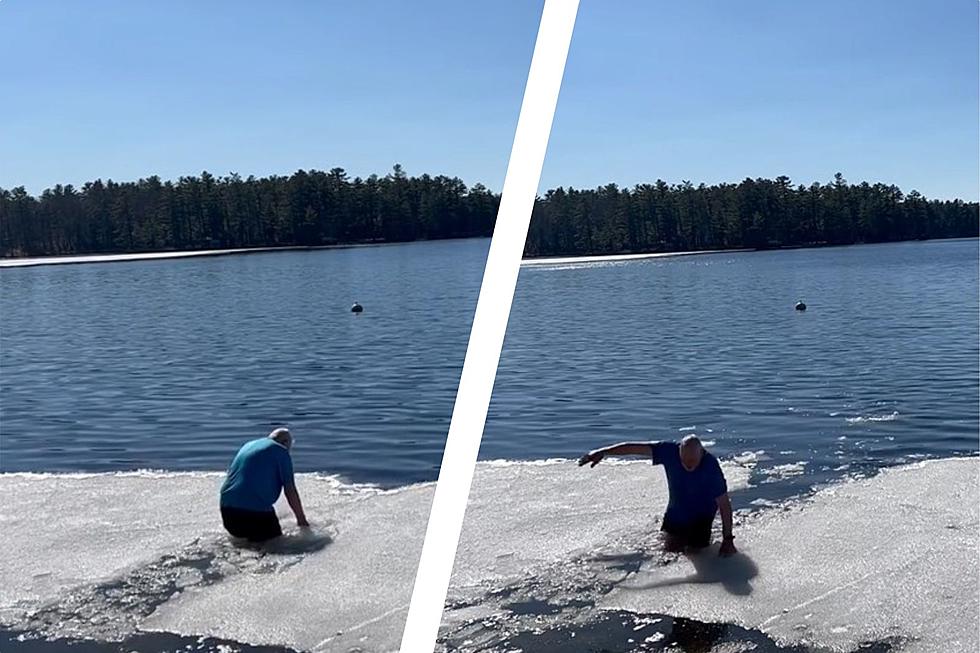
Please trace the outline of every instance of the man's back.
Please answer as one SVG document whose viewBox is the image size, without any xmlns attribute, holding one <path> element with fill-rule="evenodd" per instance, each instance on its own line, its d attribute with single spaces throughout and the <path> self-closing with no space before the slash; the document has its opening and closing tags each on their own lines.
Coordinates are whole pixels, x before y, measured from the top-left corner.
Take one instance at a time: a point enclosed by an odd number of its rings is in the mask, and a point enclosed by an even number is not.
<svg viewBox="0 0 980 653">
<path fill-rule="evenodd" d="M 244 444 L 233 460 L 221 489 L 220 503 L 222 507 L 229 507 L 255 511 L 271 511 L 284 487 L 294 486 L 292 460 L 286 447 L 270 438 L 261 438 Z"/>
</svg>

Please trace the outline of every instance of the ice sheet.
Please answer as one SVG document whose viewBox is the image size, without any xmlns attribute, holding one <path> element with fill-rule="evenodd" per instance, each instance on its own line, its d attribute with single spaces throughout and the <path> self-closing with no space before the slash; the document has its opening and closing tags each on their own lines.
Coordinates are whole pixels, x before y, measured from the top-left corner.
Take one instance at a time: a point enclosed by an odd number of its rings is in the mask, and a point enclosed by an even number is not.
<svg viewBox="0 0 980 653">
<path fill-rule="evenodd" d="M 977 458 L 925 462 L 884 471 L 874 478 L 836 484 L 791 509 L 769 509 L 739 529 L 737 542 L 744 556 L 725 562 L 710 554 L 666 566 L 649 563 L 598 602 L 601 608 L 677 615 L 705 621 L 728 622 L 762 630 L 782 643 L 811 643 L 836 650 L 852 650 L 862 642 L 891 638 L 904 642 L 903 651 L 978 651 L 980 577 L 978 573 L 978 507 L 980 500 Z"/>
<path fill-rule="evenodd" d="M 117 262 L 162 259 L 183 258 L 232 254 L 260 251 L 272 251 L 276 248 L 256 248 L 248 249 L 209 250 L 138 253 L 134 254 L 112 254 L 44 257 L 29 257 L 0 260 L 0 268 L 24 267 L 46 265 Z"/>
<path fill-rule="evenodd" d="M 683 256 L 738 253 L 746 250 L 728 249 L 730 250 L 698 250 L 682 252 L 667 252 L 636 254 L 618 254 L 612 255 L 534 258 L 522 260 L 521 266 L 536 269 L 547 269 L 553 266 L 568 266 L 553 269 L 566 269 L 571 266 L 588 266 L 594 264 L 631 261 L 646 259 L 669 258 Z"/>
<path fill-rule="evenodd" d="M 77 255 L 67 256 L 29 257 L 6 259 L 0 260 L 0 268 L 28 267 L 32 266 L 49 265 L 118 262 L 183 258 L 206 257 L 238 254 L 298 250 L 339 249 L 337 246 L 286 246 L 284 247 L 263 247 L 209 250 L 194 250 L 116 254 Z M 360 245 L 352 245 L 348 247 L 360 247 Z"/>
<path fill-rule="evenodd" d="M 333 515 L 338 524 L 338 536 L 327 549 L 270 578 L 243 573 L 216 585 L 196 587 L 159 607 L 142 628 L 197 635 L 209 635 L 257 644 L 283 644 L 300 649 L 390 651 L 398 649 L 431 500 L 432 485 L 420 485 L 384 493 L 349 506 Z M 467 522 L 480 525 L 465 532 L 455 578 L 474 583 L 516 576 L 532 561 L 548 560 L 590 547 L 619 526 L 655 518 L 665 505 L 665 484 L 662 471 L 645 462 L 603 464 L 595 469 L 580 468 L 571 459 L 527 462 L 493 461 L 478 464 Z M 568 528 L 594 512 L 579 499 L 586 495 L 612 503 L 617 496 L 623 503 L 580 527 Z M 745 485 L 750 470 L 738 465 L 727 467 L 732 488 Z M 562 530 L 576 534 L 565 538 L 544 537 Z M 530 549 L 520 546 L 528 541 L 536 544 Z"/>
<path fill-rule="evenodd" d="M 149 472 L 86 475 L 78 474 L 0 474 L 0 493 L 5 498 L 0 510 L 0 614 L 9 613 L 12 608 L 31 608 L 56 597 L 70 587 L 105 580 L 128 569 L 153 560 L 198 536 L 220 529 L 220 522 L 216 522 L 216 500 L 222 477 L 218 474 L 160 474 Z"/>
<path fill-rule="evenodd" d="M 336 524 L 336 537 L 329 546 L 304 558 L 301 562 L 273 574 L 241 573 L 215 584 L 194 587 L 165 603 L 143 623 L 142 628 L 191 635 L 207 635 L 255 644 L 277 644 L 305 650 L 339 650 L 392 651 L 398 648 L 414 580 L 434 485 L 424 484 L 376 494 L 333 507 L 328 514 Z M 309 511 L 312 519 L 324 510 L 311 498 Z"/>
<path fill-rule="evenodd" d="M 379 607 L 382 613 L 407 602 L 418 554 L 414 540 L 421 541 L 430 490 L 422 488 L 386 493 L 372 487 L 347 485 L 330 476 L 299 474 L 297 480 L 314 532 L 300 533 L 283 500 L 277 505 L 287 537 L 275 546 L 259 551 L 234 546 L 221 527 L 216 501 L 223 474 L 137 472 L 118 474 L 0 474 L 0 490 L 8 500 L 0 510 L 0 553 L 4 561 L 0 575 L 0 621 L 8 627 L 43 631 L 46 635 L 118 640 L 141 625 L 155 607 L 198 588 L 207 588 L 222 596 L 221 588 L 256 585 L 264 597 L 276 594 L 302 602 L 305 596 L 329 587 L 335 600 L 324 617 L 297 610 L 301 623 L 287 623 L 256 643 L 288 644 L 325 637 L 326 624 L 341 629 L 373 618 L 367 605 L 379 591 L 379 584 L 359 584 L 364 577 L 380 573 L 374 565 L 390 566 L 385 591 L 389 601 Z M 260 623 L 269 605 L 251 604 L 257 614 L 248 615 L 248 601 L 236 601 L 236 610 L 222 612 L 222 616 L 234 615 L 251 624 Z M 223 633 L 221 620 L 203 613 L 201 634 Z M 363 555 L 336 559 L 353 544 Z M 241 638 L 249 634 L 235 631 L 229 639 Z"/>
<path fill-rule="evenodd" d="M 516 464 L 494 462 L 480 463 L 475 473 L 451 583 L 451 597 L 473 585 L 491 585 L 521 575 L 531 566 L 569 558 L 608 542 L 618 533 L 657 525 L 667 503 L 666 482 L 662 468 L 647 461 L 604 461 L 595 467 L 579 467 L 574 460 L 555 460 Z M 730 492 L 745 488 L 754 462 L 742 463 L 722 462 Z"/>
<path fill-rule="evenodd" d="M 329 530 L 329 543 L 268 556 L 234 548 L 222 532 L 215 502 L 223 474 L 139 473 L 82 475 L 0 474 L 0 489 L 9 500 L 0 511 L 0 552 L 6 561 L 0 573 L 0 618 L 9 626 L 38 628 L 52 634 L 118 639 L 136 628 L 224 638 L 252 644 L 284 645 L 302 649 L 387 651 L 397 648 L 413 582 L 432 493 L 431 483 L 386 491 L 360 486 L 345 486 L 332 477 L 298 475 L 298 484 L 313 525 Z M 518 575 L 529 561 L 554 560 L 604 541 L 617 528 L 654 521 L 664 507 L 665 489 L 662 471 L 646 462 L 605 461 L 595 469 L 579 468 L 573 460 L 526 462 L 497 461 L 478 464 L 469 522 L 479 525 L 466 531 L 461 550 L 468 552 L 456 576 L 475 583 Z M 727 467 L 732 488 L 744 486 L 750 469 L 737 465 Z M 286 506 L 278 505 L 285 526 L 295 528 Z M 582 502 L 586 496 L 607 507 L 598 511 Z M 575 533 L 563 538 L 545 538 L 549 530 Z"/>
<path fill-rule="evenodd" d="M 781 640 L 847 649 L 857 642 L 891 636 L 909 639 L 910 650 L 977 650 L 978 461 L 974 458 L 922 463 L 884 472 L 876 478 L 838 483 L 799 505 L 766 508 L 738 527 L 739 545 L 750 557 L 723 568 L 712 558 L 701 564 L 702 583 L 680 582 L 695 571 L 685 559 L 669 564 L 631 554 L 638 535 L 654 533 L 667 496 L 662 470 L 645 462 L 605 462 L 592 469 L 564 460 L 517 463 L 500 461 L 478 464 L 449 600 L 470 600 L 457 612 L 479 611 L 487 592 L 523 586 L 546 598 L 560 592 L 568 605 L 584 592 L 592 592 L 589 605 L 573 612 L 583 620 L 598 608 L 674 614 L 759 628 Z M 124 611 L 123 627 L 212 636 L 254 644 L 280 644 L 302 649 L 384 651 L 397 649 L 432 495 L 431 483 L 388 491 L 344 485 L 329 477 L 299 475 L 299 485 L 312 521 L 331 538 L 317 546 L 260 555 L 231 548 L 221 531 L 215 504 L 221 474 L 133 474 L 91 475 L 0 475 L 0 489 L 8 500 L 0 510 L 0 605 L 4 619 L 54 603 L 57 617 L 78 613 L 113 619 L 112 610 Z M 723 462 L 731 490 L 745 488 L 757 455 L 740 462 Z M 98 625 L 88 617 L 73 625 L 76 635 Z M 148 602 L 132 592 L 155 595 Z"/>
</svg>

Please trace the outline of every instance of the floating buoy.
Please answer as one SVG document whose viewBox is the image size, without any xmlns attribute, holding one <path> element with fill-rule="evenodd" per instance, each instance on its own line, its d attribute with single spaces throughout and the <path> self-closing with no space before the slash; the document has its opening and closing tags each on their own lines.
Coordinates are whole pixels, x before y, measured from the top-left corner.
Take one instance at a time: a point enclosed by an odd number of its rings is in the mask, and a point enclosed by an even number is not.
<svg viewBox="0 0 980 653">
<path fill-rule="evenodd" d="M 352 305 L 351 309 L 351 313 L 362 313 L 364 309 L 363 310 L 363 306 L 356 302 Z"/>
<path fill-rule="evenodd" d="M 796 311 L 805 311 L 807 308 L 806 304 L 802 301 L 798 301 L 795 306 Z"/>
</svg>

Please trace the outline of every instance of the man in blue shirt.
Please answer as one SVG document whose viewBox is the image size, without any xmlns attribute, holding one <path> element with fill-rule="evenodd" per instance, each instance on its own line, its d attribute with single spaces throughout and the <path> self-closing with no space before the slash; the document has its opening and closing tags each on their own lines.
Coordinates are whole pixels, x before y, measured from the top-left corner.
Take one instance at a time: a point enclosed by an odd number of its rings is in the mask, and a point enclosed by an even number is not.
<svg viewBox="0 0 980 653">
<path fill-rule="evenodd" d="M 598 449 L 583 456 L 579 461 L 579 466 L 591 463 L 592 468 L 608 455 L 617 456 L 629 455 L 651 456 L 652 462 L 663 466 L 667 478 L 669 497 L 661 528 L 665 535 L 665 544 L 668 551 L 705 548 L 710 543 L 712 523 L 717 512 L 721 512 L 723 539 L 719 553 L 726 557 L 735 553 L 731 503 L 727 491 L 727 482 L 716 458 L 706 451 L 698 438 L 692 435 L 686 437 L 680 442 L 642 442 L 622 443 Z"/>
<path fill-rule="evenodd" d="M 293 437 L 286 428 L 277 428 L 268 437 L 253 440 L 242 446 L 231 463 L 220 493 L 220 509 L 224 527 L 232 536 L 246 539 L 252 542 L 260 542 L 280 536 L 282 532 L 274 507 L 280 493 L 284 493 L 300 527 L 309 527 L 295 484 L 290 451 Z"/>
</svg>

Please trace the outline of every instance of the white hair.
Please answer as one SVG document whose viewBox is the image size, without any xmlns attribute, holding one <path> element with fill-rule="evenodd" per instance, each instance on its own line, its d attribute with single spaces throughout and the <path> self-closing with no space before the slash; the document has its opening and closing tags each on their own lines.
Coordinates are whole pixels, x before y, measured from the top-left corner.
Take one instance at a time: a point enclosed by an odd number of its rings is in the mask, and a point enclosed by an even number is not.
<svg viewBox="0 0 980 653">
<path fill-rule="evenodd" d="M 684 437 L 681 441 L 681 447 L 684 448 L 695 446 L 703 448 L 703 444 L 698 436 L 692 434 Z"/>
<path fill-rule="evenodd" d="M 292 436 L 289 430 L 284 427 L 280 427 L 271 432 L 268 437 L 287 448 L 287 449 L 291 447 L 293 440 Z"/>
</svg>

